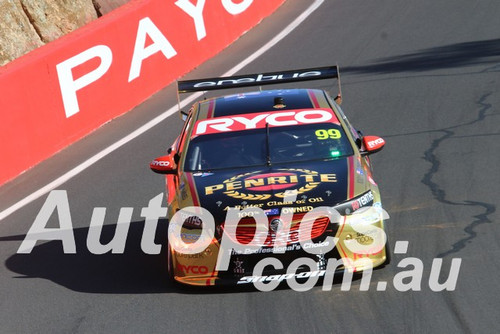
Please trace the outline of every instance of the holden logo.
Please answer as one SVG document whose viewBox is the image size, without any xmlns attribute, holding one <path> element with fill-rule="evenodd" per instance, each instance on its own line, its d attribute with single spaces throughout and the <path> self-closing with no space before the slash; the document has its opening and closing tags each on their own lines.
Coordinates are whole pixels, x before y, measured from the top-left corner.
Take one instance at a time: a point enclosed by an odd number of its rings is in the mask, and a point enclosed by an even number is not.
<svg viewBox="0 0 500 334">
<path fill-rule="evenodd" d="M 282 221 L 279 219 L 272 219 L 269 225 L 270 229 L 274 232 L 277 232 L 280 228 L 282 224 Z"/>
</svg>

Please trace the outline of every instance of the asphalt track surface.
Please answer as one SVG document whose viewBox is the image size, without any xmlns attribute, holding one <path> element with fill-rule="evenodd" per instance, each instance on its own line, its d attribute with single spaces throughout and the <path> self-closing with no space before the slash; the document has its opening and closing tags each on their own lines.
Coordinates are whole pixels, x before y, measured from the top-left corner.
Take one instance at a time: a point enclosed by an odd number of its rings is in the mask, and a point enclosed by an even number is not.
<svg viewBox="0 0 500 334">
<path fill-rule="evenodd" d="M 373 157 L 376 178 L 381 188 L 384 206 L 391 216 L 386 226 L 392 245 L 397 241 L 410 241 L 407 254 L 394 254 L 391 266 L 374 272 L 369 291 L 359 291 L 359 280 L 353 282 L 350 291 L 341 291 L 339 283 L 329 292 L 318 286 L 307 292 L 297 292 L 285 288 L 266 293 L 256 291 L 181 289 L 166 283 L 165 253 L 146 256 L 139 247 L 144 223 L 139 211 L 154 197 L 164 191 L 163 178 L 149 171 L 147 162 L 163 153 L 179 132 L 182 122 L 174 115 L 104 158 L 57 188 L 67 191 L 78 254 L 64 255 L 60 241 L 39 242 L 30 254 L 15 254 L 46 199 L 46 194 L 0 221 L 0 333 L 51 333 L 107 332 L 112 333 L 165 332 L 211 333 L 220 332 L 388 332 L 440 333 L 445 332 L 493 333 L 497 331 L 500 300 L 498 281 L 500 274 L 500 237 L 498 205 L 499 201 L 500 79 L 500 3 L 496 0 L 464 1 L 433 0 L 407 1 L 379 1 L 327 1 L 284 40 L 239 72 L 248 73 L 328 65 L 337 62 L 341 65 L 344 101 L 343 108 L 352 122 L 366 133 L 382 136 L 387 142 L 385 149 Z M 0 189 L 0 210 L 7 208 L 161 113 L 175 103 L 175 88 L 169 86 L 125 116 L 113 121 Z M 185 76 L 191 78 L 221 75 L 264 44 L 313 2 L 289 0 L 282 8 L 219 55 Z M 112 238 L 120 207 L 135 208 L 125 254 L 92 255 L 86 248 L 86 238 L 94 207 L 107 207 L 103 241 Z M 424 266 L 420 291 L 398 291 L 392 282 L 396 275 L 413 267 L 399 268 L 398 263 L 408 256 L 420 259 Z M 441 283 L 446 279 L 453 257 L 462 259 L 455 291 L 432 292 L 429 286 L 430 268 L 435 258 L 443 258 Z M 166 228 L 164 222 L 157 229 L 157 241 L 165 242 Z M 386 291 L 376 291 L 379 281 L 388 282 Z M 328 82 L 314 82 L 307 86 L 327 88 Z M 51 227 L 57 227 L 58 219 L 51 217 Z"/>
</svg>

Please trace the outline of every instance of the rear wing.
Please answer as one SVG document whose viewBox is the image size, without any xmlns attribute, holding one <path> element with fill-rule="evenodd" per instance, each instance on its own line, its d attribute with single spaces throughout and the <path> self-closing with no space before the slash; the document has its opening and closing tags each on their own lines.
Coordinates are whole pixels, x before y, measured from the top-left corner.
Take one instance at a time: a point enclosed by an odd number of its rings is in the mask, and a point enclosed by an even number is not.
<svg viewBox="0 0 500 334">
<path fill-rule="evenodd" d="M 341 89 L 339 67 L 336 65 L 333 66 L 292 70 L 271 72 L 232 76 L 220 77 L 190 80 L 177 81 L 177 86 L 179 105 L 180 107 L 180 102 L 179 93 L 188 93 L 200 91 L 206 91 L 245 87 L 297 82 L 328 79 L 338 79 L 338 94 L 335 100 L 341 102 Z"/>
</svg>

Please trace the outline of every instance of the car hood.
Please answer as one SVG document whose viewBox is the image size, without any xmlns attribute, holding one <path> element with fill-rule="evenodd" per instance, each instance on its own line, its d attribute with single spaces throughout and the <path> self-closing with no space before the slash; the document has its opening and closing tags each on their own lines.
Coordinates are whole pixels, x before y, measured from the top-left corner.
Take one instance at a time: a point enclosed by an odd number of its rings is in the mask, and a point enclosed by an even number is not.
<svg viewBox="0 0 500 334">
<path fill-rule="evenodd" d="M 207 209 L 214 217 L 216 222 L 222 222 L 229 208 L 234 207 L 242 209 L 248 207 L 258 207 L 264 210 L 269 215 L 278 215 L 283 207 L 293 207 L 295 212 L 307 212 L 318 206 L 333 206 L 354 196 L 354 157 L 333 160 L 298 163 L 284 164 L 202 172 L 184 172 L 181 178 L 181 193 L 183 198 L 187 198 L 188 191 L 193 204 Z M 285 196 L 290 191 L 298 193 L 295 202 L 285 202 Z"/>
</svg>

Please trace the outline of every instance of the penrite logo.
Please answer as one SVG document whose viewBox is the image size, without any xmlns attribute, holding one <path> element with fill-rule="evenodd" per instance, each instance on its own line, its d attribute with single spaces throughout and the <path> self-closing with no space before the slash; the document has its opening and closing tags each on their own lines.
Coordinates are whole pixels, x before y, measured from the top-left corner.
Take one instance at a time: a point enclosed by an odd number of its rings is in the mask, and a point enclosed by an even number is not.
<svg viewBox="0 0 500 334">
<path fill-rule="evenodd" d="M 278 172 L 259 174 L 261 172 L 253 172 L 238 175 L 226 180 L 221 183 L 205 187 L 205 195 L 211 195 L 218 191 L 222 191 L 230 197 L 247 200 L 265 200 L 271 198 L 272 194 L 264 192 L 274 192 L 277 190 L 282 190 L 294 188 L 297 194 L 305 193 L 317 187 L 320 183 L 327 182 L 337 182 L 336 174 L 319 174 L 318 172 L 304 169 L 284 169 Z M 278 192 L 273 195 L 280 198 L 285 198 L 285 192 Z M 258 192 L 251 194 L 244 193 L 245 191 Z"/>
</svg>

